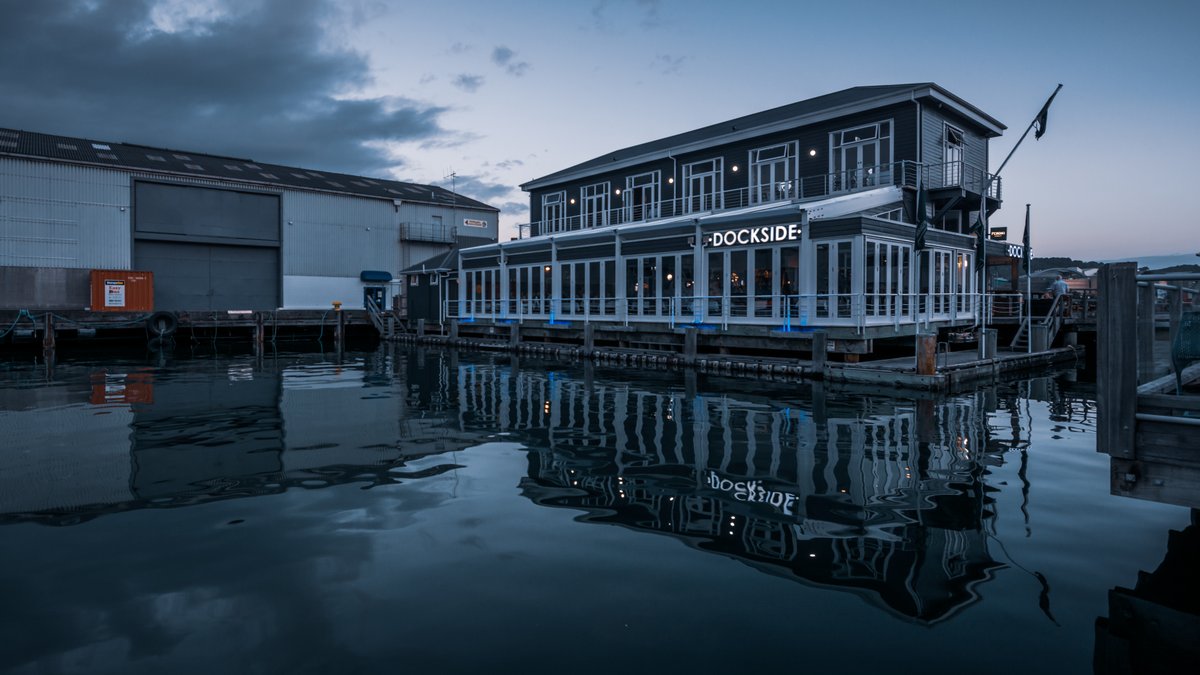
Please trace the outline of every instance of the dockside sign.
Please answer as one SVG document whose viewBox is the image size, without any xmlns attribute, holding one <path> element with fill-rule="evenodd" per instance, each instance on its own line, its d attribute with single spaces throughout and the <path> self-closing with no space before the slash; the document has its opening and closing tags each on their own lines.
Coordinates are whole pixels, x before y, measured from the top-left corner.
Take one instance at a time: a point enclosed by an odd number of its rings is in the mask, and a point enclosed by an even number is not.
<svg viewBox="0 0 1200 675">
<path fill-rule="evenodd" d="M 705 236 L 704 241 L 705 246 L 714 247 L 728 247 L 738 245 L 767 244 L 799 240 L 803 229 L 800 224 L 793 223 L 785 225 L 776 225 L 737 229 L 715 232 Z"/>
</svg>

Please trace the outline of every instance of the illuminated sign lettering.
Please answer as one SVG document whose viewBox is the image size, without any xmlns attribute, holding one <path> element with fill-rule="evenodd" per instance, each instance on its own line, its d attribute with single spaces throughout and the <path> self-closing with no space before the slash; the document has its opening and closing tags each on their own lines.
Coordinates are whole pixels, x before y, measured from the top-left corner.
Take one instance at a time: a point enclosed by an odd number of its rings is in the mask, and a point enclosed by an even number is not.
<svg viewBox="0 0 1200 675">
<path fill-rule="evenodd" d="M 706 236 L 704 242 L 706 246 L 715 247 L 727 247 L 739 245 L 769 244 L 797 240 L 801 238 L 802 229 L 800 225 L 794 223 L 785 225 L 776 225 L 734 229 L 713 233 Z"/>
<path fill-rule="evenodd" d="M 707 482 L 709 488 L 731 495 L 735 500 L 748 503 L 760 503 L 769 505 L 786 515 L 794 515 L 794 508 L 798 498 L 795 494 L 768 489 L 764 487 L 761 481 L 754 480 L 744 481 L 736 481 L 724 478 L 715 472 L 710 470 Z"/>
</svg>

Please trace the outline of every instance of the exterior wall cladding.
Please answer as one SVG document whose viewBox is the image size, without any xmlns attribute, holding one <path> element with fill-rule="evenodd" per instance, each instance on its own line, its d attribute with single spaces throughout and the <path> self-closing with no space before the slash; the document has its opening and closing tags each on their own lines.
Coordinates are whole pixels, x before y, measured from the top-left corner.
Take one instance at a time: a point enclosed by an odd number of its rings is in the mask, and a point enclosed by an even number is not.
<svg viewBox="0 0 1200 675">
<path fill-rule="evenodd" d="M 829 134 L 835 131 L 889 119 L 893 122 L 893 161 L 917 160 L 917 105 L 909 102 L 865 112 L 733 143 L 680 154 L 671 159 L 658 160 L 605 173 L 594 173 L 583 179 L 560 183 L 530 191 L 531 220 L 539 221 L 543 195 L 565 191 L 568 200 L 566 215 L 568 219 L 580 216 L 582 202 L 578 199 L 582 187 L 610 181 L 610 208 L 620 207 L 619 198 L 613 197 L 613 189 L 624 189 L 626 177 L 660 170 L 664 183 L 670 175 L 675 183 L 663 185 L 662 201 L 683 198 L 682 167 L 687 164 L 722 157 L 724 168 L 724 190 L 746 188 L 749 180 L 748 159 L 751 150 L 791 141 L 798 141 L 798 177 L 818 176 L 829 172 Z M 927 152 L 936 149 L 936 158 L 942 155 L 941 145 L 943 118 L 926 113 L 926 127 L 936 128 L 936 138 L 927 131 L 922 134 Z M 981 137 L 974 135 L 976 152 L 986 153 L 986 145 Z M 732 165 L 740 165 L 740 172 L 731 172 Z M 530 236 L 539 235 L 535 227 Z M 568 202 L 572 198 L 576 199 L 575 205 Z M 976 166 L 986 166 L 981 160 Z M 816 149 L 816 156 L 809 153 Z"/>
<path fill-rule="evenodd" d="M 411 264 L 449 250 L 455 233 L 459 236 L 498 238 L 498 213 L 452 205 L 443 206 L 347 195 L 332 194 L 208 179 L 86 166 L 62 162 L 0 157 L 0 267 L 91 269 L 131 269 L 134 236 L 132 187 L 139 178 L 174 184 L 263 192 L 280 195 L 281 207 L 280 239 L 281 308 L 327 308 L 332 300 L 341 300 L 348 309 L 363 307 L 360 274 L 363 270 L 381 270 L 395 274 Z"/>
</svg>

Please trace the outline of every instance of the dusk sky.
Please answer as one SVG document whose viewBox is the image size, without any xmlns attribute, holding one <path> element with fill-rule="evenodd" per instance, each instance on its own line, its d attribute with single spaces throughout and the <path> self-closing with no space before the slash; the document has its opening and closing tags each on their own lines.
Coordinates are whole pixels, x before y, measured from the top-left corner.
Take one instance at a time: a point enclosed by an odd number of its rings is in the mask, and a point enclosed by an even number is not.
<svg viewBox="0 0 1200 675">
<path fill-rule="evenodd" d="M 933 81 L 1006 123 L 1010 130 L 990 145 L 994 171 L 1059 81 L 1065 85 L 1051 109 L 1047 134 L 1037 142 L 1030 136 L 1003 172 L 1004 206 L 989 224 L 1009 227 L 1011 241 L 1019 241 L 1026 203 L 1032 203 L 1034 254 L 1101 259 L 1200 252 L 1200 220 L 1188 198 L 1200 142 L 1191 127 L 1200 108 L 1200 3 L 1174 1 L 1049 3 L 1045 2 L 715 2 L 660 0 L 390 2 L 302 0 L 0 0 L 0 127 L 129 142 L 443 185 L 502 208 L 502 239 L 529 218 L 527 197 L 516 185 L 608 151 L 852 86 Z"/>
</svg>

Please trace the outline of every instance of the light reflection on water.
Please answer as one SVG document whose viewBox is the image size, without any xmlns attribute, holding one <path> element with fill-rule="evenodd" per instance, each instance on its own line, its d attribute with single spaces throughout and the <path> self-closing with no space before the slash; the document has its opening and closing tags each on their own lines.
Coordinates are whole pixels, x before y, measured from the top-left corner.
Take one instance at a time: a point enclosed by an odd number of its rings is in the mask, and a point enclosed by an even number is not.
<svg viewBox="0 0 1200 675">
<path fill-rule="evenodd" d="M 6 364 L 0 373 L 0 583 L 6 602 L 0 664 L 20 672 L 211 672 L 242 652 L 244 671 L 264 672 L 377 669 L 546 672 L 610 670 L 615 659 L 637 664 L 633 672 L 763 668 L 895 668 L 893 651 L 902 649 L 927 672 L 949 672 L 984 659 L 994 670 L 1090 671 L 1097 618 L 1108 615 L 1107 593 L 1162 561 L 1168 530 L 1188 523 L 1185 509 L 1109 497 L 1107 459 L 1095 453 L 1094 392 L 1067 374 L 994 385 L 953 397 L 888 397 L 887 392 L 598 368 L 486 355 L 392 348 L 332 362 L 318 355 L 230 356 L 154 363 L 87 361 L 60 364 L 50 376 L 32 366 Z M 981 645 L 981 631 L 992 631 L 1005 645 Z"/>
</svg>

